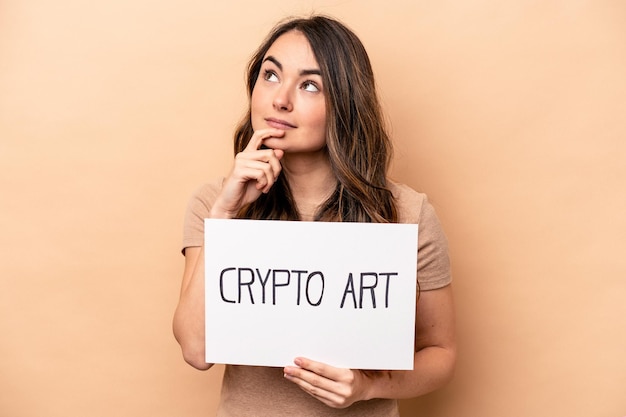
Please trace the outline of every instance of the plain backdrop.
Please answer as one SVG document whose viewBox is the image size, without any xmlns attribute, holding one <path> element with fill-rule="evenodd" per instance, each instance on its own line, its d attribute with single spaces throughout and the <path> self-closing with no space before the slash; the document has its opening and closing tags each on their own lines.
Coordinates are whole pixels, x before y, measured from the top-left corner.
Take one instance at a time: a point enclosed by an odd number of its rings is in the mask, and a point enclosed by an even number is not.
<svg viewBox="0 0 626 417">
<path fill-rule="evenodd" d="M 340 18 L 359 34 L 370 54 L 396 148 L 392 177 L 430 195 L 449 237 L 457 302 L 459 357 L 455 380 L 446 388 L 424 398 L 401 402 L 403 416 L 463 417 L 619 417 L 626 414 L 626 116 L 626 5 L 622 0 L 326 1 L 283 1 L 113 0 L 98 2 L 75 0 L 2 0 L 0 10 L 0 415 L 8 417 L 211 416 L 216 408 L 222 368 L 202 373 L 185 365 L 171 331 L 171 319 L 177 300 L 183 264 L 180 251 L 183 214 L 191 193 L 205 181 L 227 173 L 232 159 L 232 130 L 245 108 L 244 69 L 248 58 L 274 23 L 288 15 L 320 12 Z"/>
</svg>

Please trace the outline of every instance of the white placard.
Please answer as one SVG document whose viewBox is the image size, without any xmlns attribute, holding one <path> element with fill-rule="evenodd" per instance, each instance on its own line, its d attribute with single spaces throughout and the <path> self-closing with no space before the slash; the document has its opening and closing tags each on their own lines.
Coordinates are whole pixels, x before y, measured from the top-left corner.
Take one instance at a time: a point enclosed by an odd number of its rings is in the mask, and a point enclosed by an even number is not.
<svg viewBox="0 0 626 417">
<path fill-rule="evenodd" d="M 206 362 L 211 363 L 269 366 L 280 367 L 293 364 L 293 359 L 300 356 L 336 366 L 357 369 L 413 369 L 418 225 L 413 224 L 346 223 L 205 219 Z"/>
</svg>

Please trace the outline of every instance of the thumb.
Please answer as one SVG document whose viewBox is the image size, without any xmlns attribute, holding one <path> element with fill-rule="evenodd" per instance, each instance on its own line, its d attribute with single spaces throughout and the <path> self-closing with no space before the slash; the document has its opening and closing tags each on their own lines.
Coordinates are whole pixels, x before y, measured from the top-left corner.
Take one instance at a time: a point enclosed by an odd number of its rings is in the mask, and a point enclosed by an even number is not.
<svg viewBox="0 0 626 417">
<path fill-rule="evenodd" d="M 280 160 L 284 155 L 284 150 L 273 149 L 273 151 L 276 157 Z"/>
</svg>

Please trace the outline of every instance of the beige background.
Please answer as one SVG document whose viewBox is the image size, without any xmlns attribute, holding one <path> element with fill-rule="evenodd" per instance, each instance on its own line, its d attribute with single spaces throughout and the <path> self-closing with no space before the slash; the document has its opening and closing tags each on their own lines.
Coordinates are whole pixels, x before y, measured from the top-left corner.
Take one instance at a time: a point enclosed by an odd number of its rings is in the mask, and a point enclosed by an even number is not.
<svg viewBox="0 0 626 417">
<path fill-rule="evenodd" d="M 350 25 L 362 38 L 371 55 L 397 147 L 393 177 L 429 194 L 450 238 L 458 313 L 459 359 L 456 380 L 442 392 L 401 404 L 405 416 L 455 417 L 548 416 L 620 417 L 626 414 L 626 162 L 626 3 L 620 0 L 572 1 L 306 1 L 296 2 L 132 0 L 89 2 L 78 0 L 2 0 L 0 12 L 0 415 L 9 417 L 126 416 L 210 416 L 216 407 L 221 370 L 202 373 L 185 366 L 171 332 L 171 317 L 177 298 L 183 260 L 179 252 L 184 208 L 192 191 L 206 180 L 224 173 L 231 162 L 231 130 L 244 108 L 243 72 L 248 57 L 274 22 L 286 15 L 314 11 L 335 15 Z"/>
</svg>

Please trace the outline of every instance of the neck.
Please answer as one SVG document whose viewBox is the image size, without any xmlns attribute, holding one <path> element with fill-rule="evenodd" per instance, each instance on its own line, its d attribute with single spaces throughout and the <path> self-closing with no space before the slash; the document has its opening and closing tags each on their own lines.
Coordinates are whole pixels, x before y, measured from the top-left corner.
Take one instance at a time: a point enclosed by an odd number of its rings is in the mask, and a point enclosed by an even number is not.
<svg viewBox="0 0 626 417">
<path fill-rule="evenodd" d="M 304 155 L 286 154 L 283 158 L 283 168 L 287 175 L 287 179 L 301 219 L 309 221 L 314 219 L 314 216 L 321 204 L 332 194 L 336 187 L 337 180 L 333 172 L 326 152 L 321 152 L 314 155 Z"/>
</svg>

